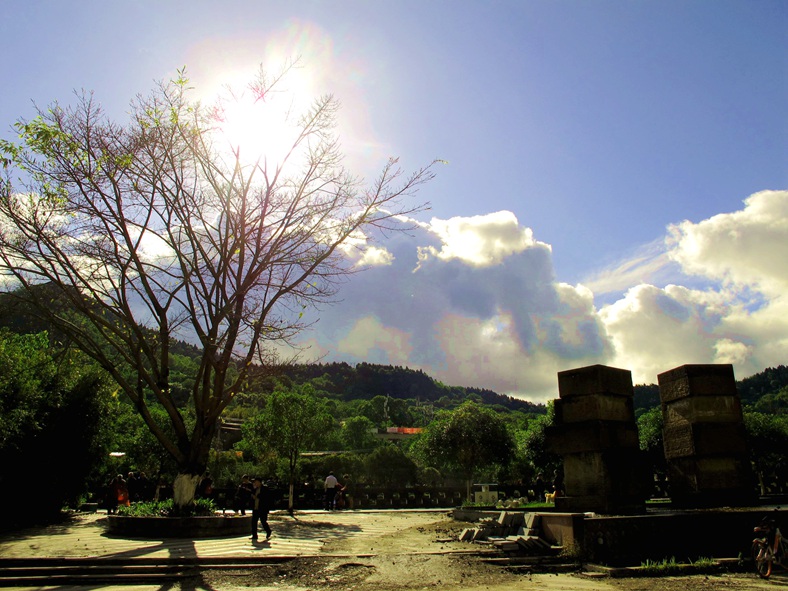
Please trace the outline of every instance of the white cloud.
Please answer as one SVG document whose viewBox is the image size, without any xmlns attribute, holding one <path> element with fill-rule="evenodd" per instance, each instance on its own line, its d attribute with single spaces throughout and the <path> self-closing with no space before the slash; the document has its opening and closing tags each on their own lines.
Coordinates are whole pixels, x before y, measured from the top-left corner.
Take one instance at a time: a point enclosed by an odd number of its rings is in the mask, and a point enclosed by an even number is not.
<svg viewBox="0 0 788 591">
<path fill-rule="evenodd" d="M 359 267 L 382 266 L 390 265 L 394 262 L 394 257 L 389 251 L 384 248 L 375 246 L 370 246 L 364 250 L 362 255 L 356 264 Z"/>
<path fill-rule="evenodd" d="M 681 265 L 686 272 L 705 276 L 741 286 L 748 286 L 773 296 L 783 293 L 788 287 L 788 197 L 788 191 L 764 191 L 752 195 L 744 201 L 744 209 L 736 212 L 716 215 L 697 224 L 687 221 L 669 227 L 670 243 L 670 257 Z"/>
<path fill-rule="evenodd" d="M 346 336 L 337 343 L 337 350 L 341 353 L 363 358 L 371 362 L 376 361 L 372 356 L 373 352 L 378 351 L 378 357 L 382 356 L 386 359 L 385 363 L 396 365 L 406 363 L 412 350 L 409 336 L 406 332 L 393 328 L 384 326 L 377 318 L 366 316 L 356 321 Z"/>
<path fill-rule="evenodd" d="M 639 247 L 632 253 L 624 258 L 594 272 L 582 280 L 582 284 L 592 291 L 597 296 L 614 293 L 622 293 L 634 285 L 645 284 L 658 284 L 671 272 L 675 273 L 678 268 L 676 263 L 671 264 L 664 237 L 663 237 Z"/>
<path fill-rule="evenodd" d="M 635 285 L 621 299 L 601 309 L 600 315 L 612 339 L 616 353 L 612 363 L 632 370 L 636 380 L 654 382 L 658 373 L 686 363 L 732 363 L 739 378 L 788 361 L 788 303 L 784 294 L 788 281 L 788 266 L 784 262 L 788 256 L 788 191 L 764 191 L 750 196 L 741 211 L 717 215 L 697 223 L 686 221 L 668 227 L 667 256 L 680 266 L 680 271 L 716 284 L 703 290 L 671 285 L 661 288 L 650 285 Z"/>
<path fill-rule="evenodd" d="M 788 229 L 788 193 L 773 191 L 752 195 L 741 211 L 716 216 L 695 224 L 686 221 L 668 228 L 665 241 L 655 241 L 636 251 L 636 260 L 612 266 L 594 280 L 574 286 L 555 280 L 551 247 L 537 239 L 509 212 L 417 224 L 402 222 L 413 231 L 372 237 L 381 249 L 380 264 L 354 276 L 340 291 L 343 301 L 322 314 L 314 340 L 315 350 L 329 351 L 324 360 L 367 361 L 417 367 L 447 384 L 483 387 L 537 401 L 556 397 L 556 372 L 597 363 L 632 370 L 634 383 L 655 383 L 658 374 L 680 365 L 692 363 L 733 363 L 738 379 L 788 360 L 788 299 L 782 294 L 788 282 Z M 613 287 L 622 294 L 598 309 L 594 296 Z"/>
<path fill-rule="evenodd" d="M 593 293 L 581 286 L 575 287 L 555 282 L 550 245 L 534 240 L 531 230 L 520 225 L 511 212 L 418 224 L 409 233 L 396 233 L 374 238 L 390 255 L 387 266 L 373 267 L 355 276 L 341 289 L 342 302 L 323 313 L 319 324 L 320 342 L 334 351 L 326 359 L 399 364 L 420 368 L 447 384 L 475 386 L 542 399 L 555 395 L 557 371 L 604 360 L 611 350 L 593 303 Z M 413 221 L 403 220 L 403 227 L 413 227 Z"/>
<path fill-rule="evenodd" d="M 420 247 L 420 259 L 435 257 L 445 261 L 455 259 L 477 266 L 483 266 L 500 264 L 507 256 L 520 252 L 536 244 L 531 229 L 520 226 L 514 214 L 508 211 L 501 211 L 485 215 L 470 217 L 455 217 L 448 220 L 432 219 L 430 228 L 440 239 L 442 244 L 440 250 L 432 246 Z"/>
<path fill-rule="evenodd" d="M 614 366 L 631 370 L 635 383 L 655 383 L 658 374 L 684 364 L 713 362 L 718 337 L 714 334 L 721 317 L 727 312 L 724 297 L 718 294 L 693 290 L 673 285 L 660 288 L 649 285 L 640 285 L 629 290 L 622 299 L 601 309 L 600 316 L 612 341 L 615 353 L 610 362 Z"/>
</svg>

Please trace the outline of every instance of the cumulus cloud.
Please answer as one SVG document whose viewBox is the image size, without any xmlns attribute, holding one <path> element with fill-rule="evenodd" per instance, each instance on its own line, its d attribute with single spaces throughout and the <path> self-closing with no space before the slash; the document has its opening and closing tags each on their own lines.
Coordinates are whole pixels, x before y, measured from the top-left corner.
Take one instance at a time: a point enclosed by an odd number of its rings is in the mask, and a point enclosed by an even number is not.
<svg viewBox="0 0 788 591">
<path fill-rule="evenodd" d="M 379 362 L 397 365 L 407 363 L 412 350 L 409 334 L 401 330 L 384 326 L 376 317 L 366 316 L 356 321 L 345 336 L 337 343 L 337 352 L 363 358 L 370 362 Z"/>
<path fill-rule="evenodd" d="M 529 247 L 536 245 L 531 229 L 520 226 L 514 214 L 506 210 L 481 216 L 467 217 L 455 217 L 448 220 L 433 219 L 429 228 L 441 241 L 440 249 L 433 246 L 419 247 L 420 260 L 434 257 L 445 261 L 457 259 L 473 266 L 484 266 L 500 264 L 506 257 L 523 251 Z M 549 249 L 549 245 L 540 242 L 540 245 Z"/>
<path fill-rule="evenodd" d="M 615 366 L 632 370 L 635 383 L 654 383 L 659 373 L 683 364 L 713 362 L 717 338 L 715 332 L 723 316 L 727 313 L 725 299 L 721 294 L 692 290 L 671 284 L 662 289 L 651 285 L 638 285 L 628 291 L 622 299 L 601 309 L 600 316 L 611 339 L 615 352 L 611 362 Z"/>
<path fill-rule="evenodd" d="M 560 283 L 555 280 L 550 246 L 534 239 L 532 231 L 520 224 L 512 212 L 499 212 L 484 216 L 438 220 L 414 225 L 410 219 L 401 223 L 412 230 L 376 238 L 388 254 L 386 266 L 375 266 L 353 277 L 341 290 L 342 302 L 323 313 L 318 326 L 319 342 L 332 350 L 327 359 L 389 363 L 423 369 L 445 383 L 483 387 L 542 400 L 555 394 L 557 371 L 604 360 L 612 351 L 593 303 L 593 294 L 584 287 Z"/>
<path fill-rule="evenodd" d="M 555 278 L 551 246 L 540 241 L 509 212 L 420 223 L 402 220 L 410 231 L 370 237 L 376 241 L 358 240 L 354 261 L 366 260 L 367 271 L 354 276 L 340 291 L 343 301 L 323 312 L 311 339 L 324 360 L 365 361 L 418 367 L 445 383 L 488 388 L 539 402 L 556 397 L 556 372 L 597 363 L 632 370 L 634 383 L 655 383 L 658 374 L 680 365 L 692 363 L 732 363 L 739 379 L 788 360 L 788 271 L 788 192 L 770 191 L 749 196 L 740 211 L 715 216 L 697 223 L 685 221 L 667 227 L 664 239 L 644 245 L 630 260 L 611 266 L 581 285 L 570 285 Z M 606 304 L 598 305 L 599 293 L 613 294 Z"/>
<path fill-rule="evenodd" d="M 669 256 L 681 265 L 685 272 L 701 275 L 742 287 L 747 286 L 772 296 L 781 295 L 788 286 L 788 195 L 788 191 L 764 191 L 752 195 L 744 201 L 745 207 L 740 211 L 716 215 L 697 224 L 687 221 L 669 227 Z"/>
<path fill-rule="evenodd" d="M 686 363 L 732 363 L 739 378 L 788 361 L 788 302 L 784 294 L 788 283 L 788 266 L 784 262 L 788 253 L 788 191 L 765 191 L 749 196 L 740 211 L 716 215 L 698 223 L 686 221 L 669 226 L 666 237 L 666 255 L 677 264 L 682 272 L 716 283 L 704 289 L 695 289 L 674 285 L 659 288 L 652 285 L 635 285 L 620 300 L 601 308 L 600 313 L 615 350 L 612 362 L 632 370 L 637 381 L 654 382 L 658 373 Z"/>
</svg>

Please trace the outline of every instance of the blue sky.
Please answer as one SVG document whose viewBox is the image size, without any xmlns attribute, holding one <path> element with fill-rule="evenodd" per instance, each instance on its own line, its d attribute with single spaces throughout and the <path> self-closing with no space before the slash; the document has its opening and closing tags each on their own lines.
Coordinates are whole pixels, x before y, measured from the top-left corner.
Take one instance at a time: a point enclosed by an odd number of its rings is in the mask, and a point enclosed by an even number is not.
<svg viewBox="0 0 788 591">
<path fill-rule="evenodd" d="M 393 154 L 410 170 L 439 157 L 449 162 L 420 194 L 432 210 L 419 216 L 420 230 L 382 244 L 393 257 L 354 278 L 306 339 L 327 359 L 363 360 L 419 367 L 446 383 L 486 387 L 537 400 L 554 395 L 555 372 L 596 362 L 631 369 L 636 382 L 655 382 L 657 373 L 685 363 L 733 362 L 737 378 L 788 361 L 787 301 L 788 190 L 788 4 L 781 1 L 626 1 L 212 2 L 49 2 L 5 0 L 0 30 L 4 90 L 0 96 L 0 133 L 9 138 L 12 121 L 33 115 L 32 103 L 70 102 L 72 89 L 91 89 L 107 111 L 121 119 L 131 98 L 186 65 L 195 84 L 207 90 L 288 55 L 299 55 L 317 90 L 334 93 L 344 106 L 340 128 L 351 165 L 369 177 Z"/>
</svg>

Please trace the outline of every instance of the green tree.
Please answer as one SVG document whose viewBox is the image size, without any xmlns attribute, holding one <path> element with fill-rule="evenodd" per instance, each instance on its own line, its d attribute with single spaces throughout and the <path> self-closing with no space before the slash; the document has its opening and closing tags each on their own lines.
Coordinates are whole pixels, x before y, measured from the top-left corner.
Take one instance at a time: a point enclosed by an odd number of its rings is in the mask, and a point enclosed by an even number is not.
<svg viewBox="0 0 788 591">
<path fill-rule="evenodd" d="M 243 390 L 254 367 L 271 362 L 275 343 L 287 342 L 304 327 L 303 310 L 331 299 L 355 263 L 346 254 L 349 242 L 364 249 L 373 229 L 403 230 L 400 215 L 420 210 L 420 206 L 403 206 L 403 200 L 434 176 L 430 165 L 404 178 L 395 159 L 386 163 L 379 177 L 366 187 L 344 168 L 334 127 L 338 103 L 330 94 L 319 98 L 299 114 L 285 108 L 281 127 L 291 132 L 282 154 L 252 154 L 232 138 L 227 121 L 239 99 L 264 110 L 291 106 L 292 99 L 280 88 L 290 69 L 278 75 L 259 74 L 248 87 L 209 105 L 197 101 L 184 73 L 131 103 L 129 123 L 120 124 L 107 118 L 90 93 L 80 96 L 75 106 L 40 109 L 35 119 L 16 123 L 20 142 L 0 141 L 0 153 L 5 173 L 0 185 L 0 273 L 10 279 L 13 296 L 26 301 L 112 376 L 179 468 L 174 484 L 175 503 L 181 507 L 192 502 L 198 480 L 205 469 L 219 417 L 237 393 Z M 176 338 L 199 342 L 201 353 L 187 388 L 194 421 L 187 422 L 179 403 L 184 389 L 182 377 L 174 375 L 171 345 Z M 45 284 L 79 316 L 64 312 L 34 288 Z M 166 425 L 151 410 L 151 400 L 165 410 Z M 255 129 L 258 137 L 272 136 L 270 128 Z"/>
<path fill-rule="evenodd" d="M 76 351 L 56 351 L 51 349 L 46 333 L 23 335 L 0 332 L 0 433 L 0 504 L 5 507 L 30 507 L 36 511 L 9 511 L 4 518 L 5 524 L 53 516 L 66 505 L 74 505 L 90 484 L 96 484 L 101 475 L 101 468 L 107 456 L 111 433 L 109 422 L 111 393 L 107 376 Z"/>
<path fill-rule="evenodd" d="M 428 426 L 419 444 L 422 455 L 429 464 L 459 468 L 466 477 L 468 499 L 471 495 L 471 483 L 474 477 L 480 470 L 494 466 L 503 466 L 511 461 L 515 448 L 515 442 L 507 427 L 506 422 L 494 412 L 473 401 L 464 403 L 454 411 L 446 413 Z"/>
<path fill-rule="evenodd" d="M 651 474 L 656 473 L 665 475 L 667 470 L 664 447 L 663 432 L 663 418 L 661 406 L 657 406 L 642 413 L 637 419 L 637 424 L 640 449 L 645 453 L 651 466 Z"/>
<path fill-rule="evenodd" d="M 778 486 L 784 486 L 788 465 L 788 417 L 756 412 L 744 412 L 743 416 L 747 439 L 747 444 L 750 457 L 758 482 L 761 494 L 768 494 L 771 481 Z"/>
<path fill-rule="evenodd" d="M 362 416 L 348 417 L 343 423 L 341 429 L 341 438 L 346 450 L 358 450 L 367 449 L 375 447 L 377 440 L 373 433 L 375 426 L 367 417 Z"/>
<path fill-rule="evenodd" d="M 403 486 L 415 482 L 418 470 L 416 463 L 400 448 L 391 442 L 380 446 L 373 450 L 364 460 L 365 471 L 368 479 L 377 484 L 388 486 Z"/>
<path fill-rule="evenodd" d="M 114 435 L 112 439 L 113 451 L 125 453 L 123 464 L 129 469 L 144 471 L 150 477 L 160 473 L 170 474 L 177 469 L 172 458 L 160 444 L 147 427 L 141 417 L 126 400 L 120 400 L 116 397 L 113 403 L 112 426 Z M 150 411 L 153 415 L 157 415 L 162 424 L 166 425 L 166 415 L 163 408 L 151 405 Z"/>
<path fill-rule="evenodd" d="M 540 472 L 548 483 L 551 477 L 562 466 L 562 460 L 560 456 L 549 450 L 547 445 L 546 430 L 554 424 L 554 408 L 552 402 L 547 405 L 547 414 L 529 417 L 524 427 L 516 431 L 516 443 L 517 447 L 516 458 L 520 475 L 523 480 L 529 483 L 533 483 Z"/>
<path fill-rule="evenodd" d="M 780 390 L 771 393 L 765 394 L 751 405 L 751 409 L 758 412 L 776 415 L 784 415 L 788 414 L 788 386 L 784 386 Z"/>
<path fill-rule="evenodd" d="M 294 490 L 299 458 L 302 452 L 317 446 L 333 427 L 333 419 L 326 410 L 324 401 L 315 397 L 313 388 L 309 385 L 304 385 L 289 391 L 277 390 L 269 396 L 261 413 L 245 423 L 243 427 L 244 439 L 251 448 L 259 451 L 273 449 L 286 463 L 289 482 L 289 502 L 288 509 L 292 513 L 294 506 Z"/>
</svg>

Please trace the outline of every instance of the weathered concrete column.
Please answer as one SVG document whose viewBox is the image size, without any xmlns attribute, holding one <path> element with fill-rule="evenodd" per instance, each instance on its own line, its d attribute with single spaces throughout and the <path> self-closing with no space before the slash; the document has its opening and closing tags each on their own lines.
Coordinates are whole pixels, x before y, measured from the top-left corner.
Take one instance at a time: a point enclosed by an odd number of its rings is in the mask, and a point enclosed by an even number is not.
<svg viewBox="0 0 788 591">
<path fill-rule="evenodd" d="M 554 401 L 556 425 L 548 431 L 548 447 L 563 457 L 566 496 L 556 498 L 556 508 L 565 511 L 591 511 L 608 514 L 629 514 L 645 512 L 645 499 L 648 483 L 638 444 L 637 428 L 633 408 L 633 385 L 630 371 L 599 365 L 558 372 L 559 399 Z"/>
<path fill-rule="evenodd" d="M 675 505 L 687 507 L 745 505 L 755 500 L 755 488 L 747 451 L 740 399 L 738 394 L 732 365 L 726 364 L 709 365 L 685 365 L 658 375 L 663 419 L 663 435 L 671 498 Z"/>
</svg>

